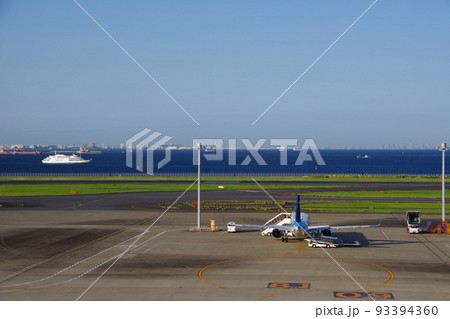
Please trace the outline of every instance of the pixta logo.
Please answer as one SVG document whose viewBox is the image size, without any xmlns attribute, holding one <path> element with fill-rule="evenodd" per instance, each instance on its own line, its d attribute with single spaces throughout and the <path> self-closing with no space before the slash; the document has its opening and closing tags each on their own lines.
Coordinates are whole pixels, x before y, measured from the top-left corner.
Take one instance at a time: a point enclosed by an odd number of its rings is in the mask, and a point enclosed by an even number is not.
<svg viewBox="0 0 450 319">
<path fill-rule="evenodd" d="M 237 149 L 237 139 L 228 139 L 228 165 L 232 166 L 237 165 L 248 166 L 253 159 L 257 164 L 262 166 L 267 165 L 267 163 L 259 152 L 268 139 L 260 139 L 254 144 L 248 139 L 240 139 L 245 149 L 249 153 L 242 162 L 237 163 L 236 151 Z M 326 165 L 313 139 L 306 139 L 303 144 L 296 160 L 295 165 L 302 165 L 306 161 L 314 161 L 309 153 L 310 151 L 313 155 L 317 165 Z M 204 158 L 208 161 L 223 161 L 224 159 L 223 151 L 224 147 L 224 139 L 193 139 L 193 148 L 198 148 L 197 144 L 203 147 L 210 147 L 215 150 L 215 154 L 203 154 Z M 279 149 L 280 157 L 280 165 L 284 166 L 288 165 L 287 154 L 289 147 L 294 148 L 298 147 L 298 139 L 270 139 L 270 146 Z M 198 165 L 198 152 L 193 152 L 193 161 L 194 165 Z"/>
<path fill-rule="evenodd" d="M 268 164 L 259 152 L 265 145 L 268 139 L 259 139 L 256 143 L 252 143 L 249 139 L 239 139 L 243 146 L 239 149 L 249 152 L 242 161 L 237 162 L 237 147 L 238 139 L 213 139 L 201 138 L 192 140 L 192 150 L 198 150 L 199 145 L 213 152 L 206 152 L 201 155 L 207 161 L 224 161 L 224 141 L 227 141 L 226 149 L 228 150 L 227 155 L 228 165 L 233 166 L 239 165 L 244 166 L 248 165 L 253 161 L 258 165 L 264 166 Z M 149 129 L 145 129 L 126 141 L 126 165 L 133 169 L 133 155 L 135 149 L 136 157 L 136 164 L 135 168 L 144 173 L 144 148 L 146 151 L 146 173 L 150 175 L 154 175 L 154 151 L 158 149 L 165 149 L 165 156 L 157 165 L 158 170 L 171 161 L 171 147 L 165 144 L 173 138 L 169 136 L 165 136 L 161 137 L 162 134 L 158 132 L 153 132 Z M 294 165 L 303 165 L 304 162 L 315 160 L 317 165 L 326 165 L 313 139 L 306 139 L 301 147 Z M 288 165 L 288 149 L 298 149 L 298 139 L 286 139 L 269 139 L 270 148 L 276 148 L 279 150 L 281 166 Z M 198 152 L 193 151 L 193 165 L 199 165 Z"/>
<path fill-rule="evenodd" d="M 158 132 L 151 133 L 151 130 L 146 128 L 126 141 L 126 166 L 132 168 L 133 168 L 133 150 L 136 149 L 136 169 L 142 172 L 144 171 L 144 149 L 146 149 L 147 155 L 147 168 L 146 173 L 150 175 L 154 175 L 153 167 L 154 151 L 162 147 L 169 141 L 173 138 L 169 136 L 164 136 L 157 141 L 154 141 L 159 138 L 162 134 Z M 158 162 L 158 169 L 159 169 L 171 161 L 171 151 L 169 148 L 165 148 L 165 158 Z"/>
</svg>

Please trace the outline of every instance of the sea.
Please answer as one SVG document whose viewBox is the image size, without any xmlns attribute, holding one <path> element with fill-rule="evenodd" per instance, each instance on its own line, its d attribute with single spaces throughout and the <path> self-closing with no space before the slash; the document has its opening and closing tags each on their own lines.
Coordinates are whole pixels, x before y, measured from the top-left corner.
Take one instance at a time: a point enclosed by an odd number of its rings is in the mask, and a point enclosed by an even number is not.
<svg viewBox="0 0 450 319">
<path fill-rule="evenodd" d="M 202 175 L 209 176 L 292 176 L 315 175 L 423 175 L 427 176 L 440 175 L 442 171 L 442 153 L 438 150 L 342 150 L 324 149 L 319 151 L 325 165 L 319 165 L 320 161 L 311 152 L 302 165 L 295 165 L 301 152 L 294 150 L 288 150 L 286 165 L 282 165 L 281 152 L 277 150 L 258 150 L 259 157 L 258 161 L 248 150 L 237 150 L 235 155 L 227 150 L 223 150 L 223 160 L 213 160 L 215 152 L 204 152 L 201 161 L 201 167 Z M 144 176 L 151 172 L 146 166 L 147 160 L 144 153 L 142 172 L 136 168 L 136 154 L 133 154 L 133 167 L 126 167 L 126 153 L 122 150 L 104 150 L 99 154 L 83 153 L 81 157 L 93 160 L 86 164 L 43 164 L 42 160 L 49 154 L 31 155 L 0 155 L 0 176 Z M 196 176 L 198 167 L 194 163 L 194 150 L 170 150 L 170 160 L 158 169 L 158 165 L 167 155 L 164 150 L 155 150 L 153 157 L 153 176 Z M 446 163 L 449 162 L 449 152 L 446 152 Z"/>
</svg>

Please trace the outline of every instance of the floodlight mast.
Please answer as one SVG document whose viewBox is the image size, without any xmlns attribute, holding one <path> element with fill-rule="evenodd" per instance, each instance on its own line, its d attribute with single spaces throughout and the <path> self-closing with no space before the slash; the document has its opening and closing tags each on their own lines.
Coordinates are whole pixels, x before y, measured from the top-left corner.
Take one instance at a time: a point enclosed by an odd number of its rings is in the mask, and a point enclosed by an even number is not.
<svg viewBox="0 0 450 319">
<path fill-rule="evenodd" d="M 201 154 L 202 144 L 200 143 L 197 144 L 198 150 L 198 190 L 197 209 L 197 213 L 198 211 L 197 218 L 197 227 L 200 231 L 201 227 Z"/>
<path fill-rule="evenodd" d="M 445 185 L 445 151 L 450 149 L 445 142 L 442 142 L 438 147 L 438 149 L 442 151 L 442 224 L 446 223 L 446 210 Z"/>
</svg>

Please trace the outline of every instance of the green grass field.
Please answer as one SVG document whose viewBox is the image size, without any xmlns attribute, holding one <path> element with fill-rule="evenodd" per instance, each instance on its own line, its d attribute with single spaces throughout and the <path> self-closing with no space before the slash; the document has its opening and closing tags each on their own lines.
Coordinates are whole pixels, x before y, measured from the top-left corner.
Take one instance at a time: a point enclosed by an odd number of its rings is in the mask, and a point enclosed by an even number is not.
<svg viewBox="0 0 450 319">
<path fill-rule="evenodd" d="M 171 191 L 184 192 L 191 184 L 119 184 L 109 183 L 111 184 L 9 184 L 0 185 L 0 196 L 41 196 L 64 195 L 90 194 L 125 193 L 130 192 Z M 202 184 L 202 190 L 241 190 L 245 189 L 252 190 L 260 190 L 259 186 L 254 183 L 252 184 Z M 270 184 L 263 187 L 266 189 L 285 189 L 320 188 L 329 188 L 331 187 L 336 188 L 336 186 L 325 186 L 289 185 L 278 185 Z M 194 184 L 190 190 L 197 191 L 197 184 Z M 225 188 L 218 188 L 222 186 Z"/>
<path fill-rule="evenodd" d="M 405 213 L 409 210 L 418 210 L 424 213 L 441 213 L 441 203 L 426 203 L 376 202 L 365 201 L 363 202 L 351 202 L 307 201 L 302 201 L 302 211 L 309 213 L 330 212 L 346 212 L 369 213 Z M 252 211 L 256 212 L 265 211 L 279 212 L 280 213 L 284 211 L 290 212 L 295 210 L 295 201 L 279 202 L 280 207 L 275 203 L 271 201 L 204 201 L 202 204 L 202 210 L 221 211 Z M 171 207 L 175 210 L 196 210 L 196 205 L 189 202 L 179 202 Z M 173 204 L 168 202 L 160 204 L 160 208 L 165 209 Z"/>
<path fill-rule="evenodd" d="M 380 182 L 384 181 L 389 182 L 440 182 L 442 177 L 436 176 L 379 176 L 357 175 L 326 175 L 322 176 L 309 175 L 311 176 L 291 177 L 280 177 L 276 176 L 270 177 L 255 177 L 255 180 L 260 181 L 276 180 L 279 181 L 319 181 L 342 182 Z M 136 181 L 142 180 L 143 181 L 162 180 L 166 181 L 189 180 L 195 181 L 196 177 L 190 176 L 168 177 L 149 176 L 137 177 L 79 177 L 76 176 L 72 177 L 0 177 L 0 181 L 75 181 L 87 181 L 91 180 L 100 181 L 121 181 L 125 180 Z M 251 177 L 233 177 L 202 177 L 203 180 L 224 181 L 253 181 Z"/>
<path fill-rule="evenodd" d="M 318 192 L 304 193 L 303 195 L 307 196 L 326 197 L 343 197 L 366 198 L 442 198 L 442 190 L 416 190 L 408 191 L 392 190 L 383 192 L 377 191 L 347 191 L 325 192 Z M 450 198 L 450 194 L 446 193 L 446 198 Z"/>
<path fill-rule="evenodd" d="M 323 211 L 346 212 L 360 212 L 389 213 L 396 212 L 405 213 L 409 210 L 418 210 L 424 213 L 441 213 L 441 203 L 413 203 L 391 202 L 372 202 L 368 201 L 358 202 L 326 202 L 306 202 L 301 206 L 307 211 L 314 212 Z"/>
<path fill-rule="evenodd" d="M 298 181 L 298 184 L 264 184 L 263 188 L 268 190 L 279 189 L 293 190 L 309 189 L 308 193 L 302 193 L 306 196 L 317 196 L 317 201 L 302 201 L 302 208 L 307 212 L 335 212 L 382 213 L 399 212 L 403 213 L 409 210 L 419 210 L 425 213 L 441 213 L 441 203 L 410 203 L 400 202 L 405 198 L 442 198 L 441 190 L 388 191 L 344 191 L 347 186 L 325 185 L 304 185 L 302 181 L 332 181 L 375 182 L 379 181 L 396 182 L 441 182 L 440 177 L 388 176 L 383 177 L 377 176 L 306 176 L 304 177 L 265 177 L 255 178 L 256 181 Z M 119 181 L 143 181 L 147 182 L 156 181 L 195 181 L 195 177 L 147 177 L 0 177 L 0 181 L 59 181 L 68 183 L 54 184 L 0 184 L 0 197 L 17 196 L 42 196 L 65 195 L 74 196 L 88 194 L 98 194 L 165 191 L 183 192 L 189 187 L 191 183 L 173 184 L 153 184 L 149 183 L 123 184 Z M 203 202 L 203 208 L 209 210 L 283 211 L 276 204 L 269 201 L 254 202 L 238 201 Z M 260 190 L 259 186 L 249 177 L 203 177 L 204 181 L 214 181 L 214 184 L 202 184 L 202 190 Z M 386 198 L 398 198 L 398 202 L 374 202 L 367 199 L 360 202 L 351 201 L 321 201 L 319 197 Z M 193 203 L 177 203 L 173 209 L 194 209 Z M 105 181 L 100 184 L 74 184 L 69 181 Z M 249 181 L 244 184 L 220 184 L 221 181 Z M 319 192 L 310 192 L 315 188 L 333 188 L 333 191 Z M 291 201 L 285 205 L 287 211 L 295 210 L 295 203 Z M 189 191 L 197 191 L 197 185 L 193 184 Z"/>
</svg>

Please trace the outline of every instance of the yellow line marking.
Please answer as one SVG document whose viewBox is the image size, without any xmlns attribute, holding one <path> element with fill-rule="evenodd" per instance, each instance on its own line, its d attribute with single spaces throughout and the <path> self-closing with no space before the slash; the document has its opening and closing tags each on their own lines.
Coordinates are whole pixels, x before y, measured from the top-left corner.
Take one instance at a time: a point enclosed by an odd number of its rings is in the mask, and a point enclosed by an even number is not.
<svg viewBox="0 0 450 319">
<path fill-rule="evenodd" d="M 301 253 L 301 250 L 303 242 L 303 240 L 300 240 L 299 250 L 298 251 L 298 255 L 302 254 Z"/>
<path fill-rule="evenodd" d="M 247 257 L 230 260 L 227 260 L 209 265 L 201 269 L 198 275 L 200 279 L 207 283 L 219 288 L 223 289 L 227 289 L 227 287 L 221 286 L 213 283 L 205 279 L 203 276 L 204 271 L 212 267 L 223 264 L 231 262 L 246 260 L 256 259 L 263 258 L 291 258 L 293 257 L 270 256 L 256 256 L 254 257 Z M 390 274 L 390 278 L 386 281 L 376 286 L 365 288 L 367 290 L 371 290 L 382 286 L 387 284 L 393 280 L 394 276 L 393 272 L 386 268 L 382 266 L 376 264 L 363 261 L 350 259 L 340 258 L 335 259 L 341 260 L 360 263 L 365 264 L 379 268 L 386 271 Z M 274 296 L 294 291 L 299 289 L 293 289 L 284 292 L 275 294 L 259 299 L 258 301 L 264 300 Z M 299 254 L 301 247 L 300 245 Z"/>
<path fill-rule="evenodd" d="M 433 295 L 439 296 L 445 298 L 450 299 L 450 297 L 445 295 L 434 293 L 430 293 Z"/>
<path fill-rule="evenodd" d="M 217 285 L 207 280 L 203 277 L 203 273 L 206 269 L 222 264 L 232 262 L 244 260 L 254 259 L 261 258 L 271 258 L 274 256 L 257 256 L 253 257 L 246 257 L 237 259 L 229 260 L 224 261 L 212 264 L 201 269 L 198 275 L 200 279 L 207 283 L 222 289 L 226 289 L 228 288 L 218 285 Z"/>
<path fill-rule="evenodd" d="M 365 264 L 377 267 L 386 271 L 390 274 L 390 278 L 385 282 L 379 285 L 371 287 L 365 288 L 365 290 L 371 290 L 382 286 L 387 284 L 393 280 L 394 279 L 394 275 L 393 272 L 386 268 L 382 266 L 372 263 L 362 261 L 358 260 L 354 260 L 350 259 L 339 258 L 339 260 L 342 260 L 356 262 Z M 360 291 L 362 290 L 357 290 Z"/>
<path fill-rule="evenodd" d="M 294 291 L 298 291 L 300 289 L 293 289 L 286 291 L 270 295 L 262 298 L 257 301 L 262 301 L 264 300 L 272 297 L 275 296 L 287 293 Z"/>
</svg>

